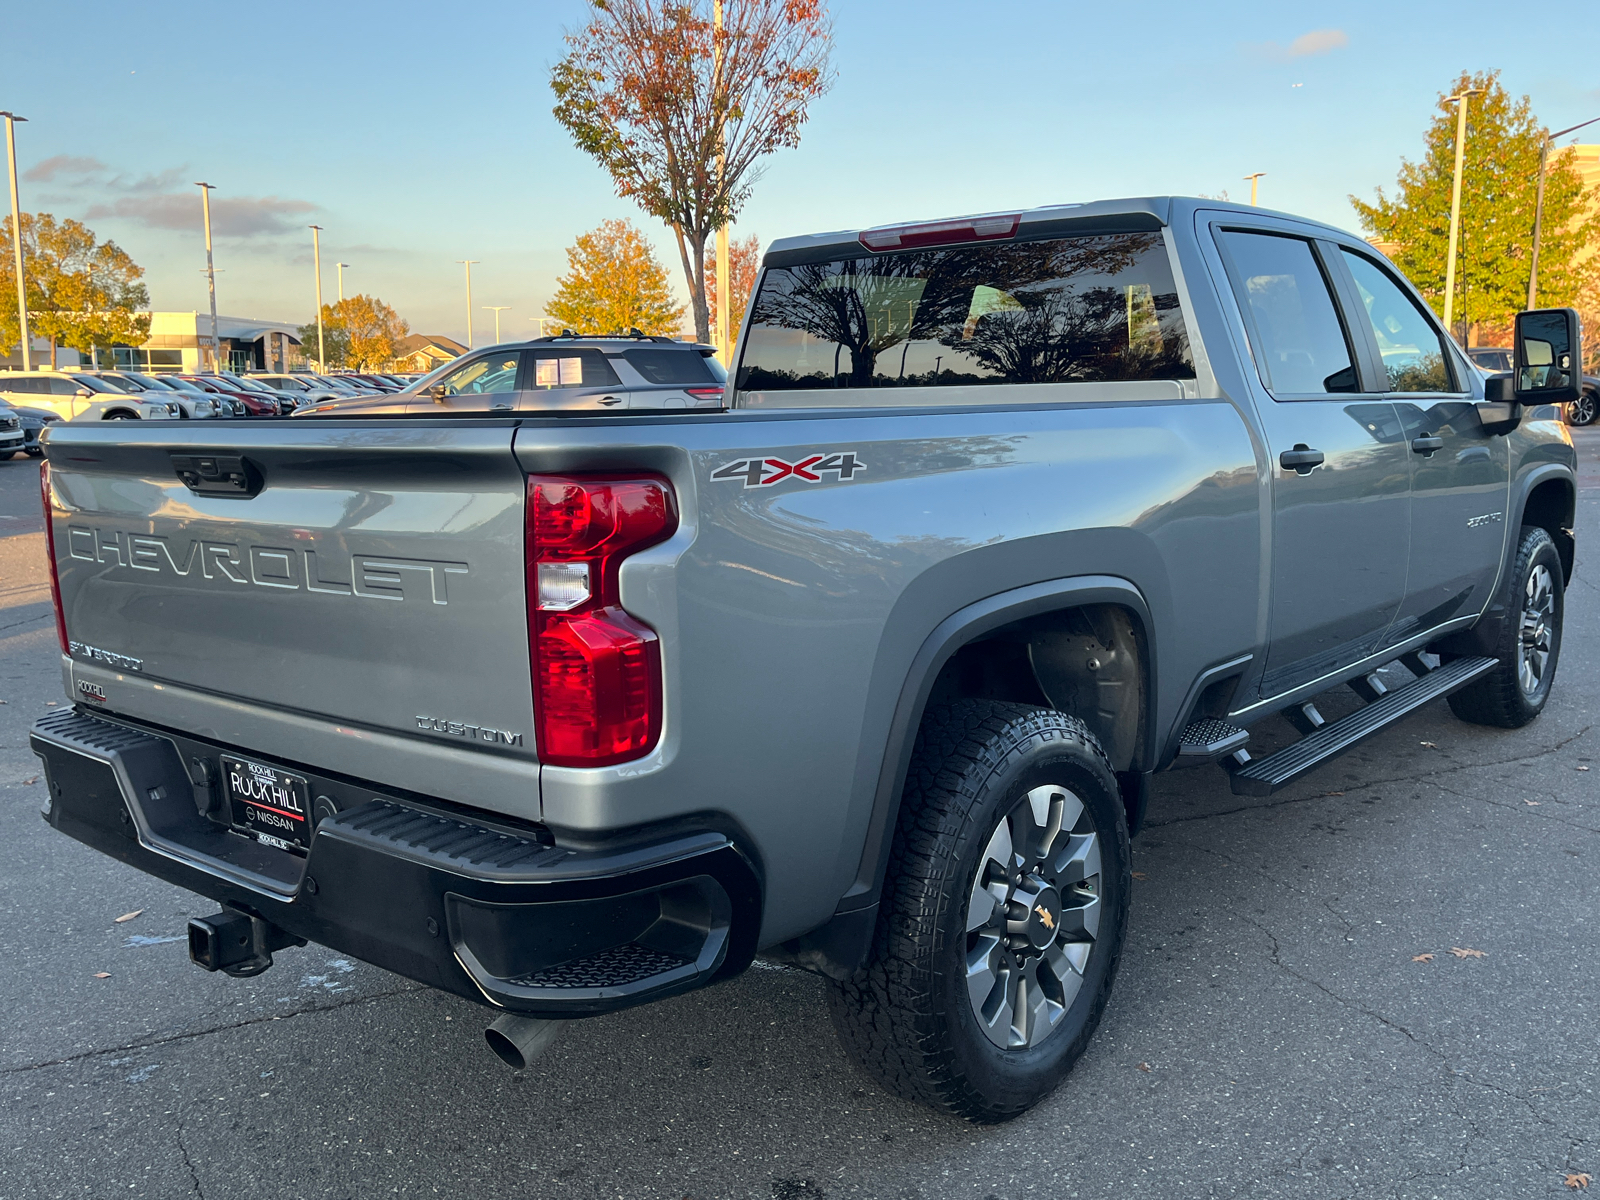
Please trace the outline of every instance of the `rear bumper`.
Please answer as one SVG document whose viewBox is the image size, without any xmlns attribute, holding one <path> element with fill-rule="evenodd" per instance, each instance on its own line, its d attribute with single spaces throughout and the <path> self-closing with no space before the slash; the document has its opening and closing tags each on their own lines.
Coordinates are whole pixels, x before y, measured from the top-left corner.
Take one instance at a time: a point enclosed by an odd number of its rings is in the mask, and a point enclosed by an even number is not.
<svg viewBox="0 0 1600 1200">
<path fill-rule="evenodd" d="M 191 782 L 188 761 L 226 751 L 261 760 L 260 756 L 68 709 L 37 721 L 29 740 L 46 774 L 45 820 L 69 836 L 172 883 L 263 918 L 275 927 L 402 975 L 503 1010 L 558 1019 L 594 1015 L 690 990 L 743 970 L 754 955 L 762 892 L 748 858 L 720 831 L 682 831 L 593 850 L 555 846 L 547 831 L 400 797 L 288 764 L 273 764 L 307 776 L 320 819 L 304 859 L 254 842 L 201 814 L 216 798 Z"/>
</svg>

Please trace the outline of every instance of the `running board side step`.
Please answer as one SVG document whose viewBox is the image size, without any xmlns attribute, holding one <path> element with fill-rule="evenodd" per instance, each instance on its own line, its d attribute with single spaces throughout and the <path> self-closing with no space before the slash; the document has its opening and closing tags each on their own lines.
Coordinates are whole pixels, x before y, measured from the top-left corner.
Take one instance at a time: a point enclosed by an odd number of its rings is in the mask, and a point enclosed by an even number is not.
<svg viewBox="0 0 1600 1200">
<path fill-rule="evenodd" d="M 1379 694 L 1362 708 L 1337 721 L 1322 725 L 1295 743 L 1267 757 L 1242 762 L 1231 771 L 1233 793 L 1240 795 L 1267 797 L 1323 763 L 1347 751 L 1362 740 L 1438 698 L 1446 696 L 1494 669 L 1499 663 L 1494 657 L 1459 658 L 1426 672 L 1406 686 Z"/>
</svg>

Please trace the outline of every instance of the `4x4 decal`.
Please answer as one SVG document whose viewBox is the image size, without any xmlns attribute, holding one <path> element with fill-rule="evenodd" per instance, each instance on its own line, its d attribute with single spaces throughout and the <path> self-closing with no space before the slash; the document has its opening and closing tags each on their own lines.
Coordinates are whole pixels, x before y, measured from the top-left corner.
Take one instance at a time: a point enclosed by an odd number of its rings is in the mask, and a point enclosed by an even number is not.
<svg viewBox="0 0 1600 1200">
<path fill-rule="evenodd" d="M 823 473 L 834 473 L 839 481 L 850 481 L 855 474 L 866 469 L 866 464 L 859 460 L 854 451 L 824 455 L 817 454 L 792 462 L 774 457 L 760 457 L 737 460 L 719 467 L 710 477 L 713 481 L 742 481 L 744 488 L 769 486 L 790 478 L 806 482 L 821 482 Z"/>
</svg>

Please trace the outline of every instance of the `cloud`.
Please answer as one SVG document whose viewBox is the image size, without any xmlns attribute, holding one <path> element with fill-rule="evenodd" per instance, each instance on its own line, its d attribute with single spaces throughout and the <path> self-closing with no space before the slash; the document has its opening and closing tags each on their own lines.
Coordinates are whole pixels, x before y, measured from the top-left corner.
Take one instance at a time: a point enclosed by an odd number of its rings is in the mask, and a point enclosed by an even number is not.
<svg viewBox="0 0 1600 1200">
<path fill-rule="evenodd" d="M 132 179 L 125 175 L 120 175 L 109 181 L 108 186 L 120 191 L 135 193 L 163 192 L 183 183 L 188 172 L 186 167 L 177 167 L 168 169 L 157 174 L 149 174 L 137 179 Z"/>
<path fill-rule="evenodd" d="M 1286 47 L 1274 42 L 1255 44 L 1249 48 L 1260 56 L 1273 61 L 1286 62 L 1301 58 L 1323 55 L 1348 46 L 1350 37 L 1340 29 L 1323 29 L 1305 33 L 1296 38 Z"/>
<path fill-rule="evenodd" d="M 23 174 L 22 179 L 32 182 L 52 182 L 62 176 L 81 179 L 102 174 L 111 169 L 95 157 L 73 156 L 63 154 L 48 158 L 38 163 Z"/>
<path fill-rule="evenodd" d="M 299 227 L 298 217 L 316 211 L 318 206 L 308 201 L 277 197 L 226 197 L 213 194 L 211 205 L 213 233 L 218 236 L 243 238 L 289 232 Z M 202 229 L 202 206 L 197 192 L 123 197 L 113 203 L 94 205 L 85 216 L 90 220 L 108 217 L 122 218 L 152 228 L 192 232 Z"/>
</svg>

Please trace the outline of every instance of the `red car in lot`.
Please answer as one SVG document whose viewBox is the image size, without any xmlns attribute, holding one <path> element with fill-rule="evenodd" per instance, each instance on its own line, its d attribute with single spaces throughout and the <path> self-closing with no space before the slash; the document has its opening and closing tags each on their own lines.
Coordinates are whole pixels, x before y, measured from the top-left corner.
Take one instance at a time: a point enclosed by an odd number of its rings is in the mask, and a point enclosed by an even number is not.
<svg viewBox="0 0 1600 1200">
<path fill-rule="evenodd" d="M 223 395 L 243 403 L 250 416 L 279 416 L 278 406 L 273 399 L 261 393 L 256 393 L 229 383 L 220 377 L 203 375 L 177 375 L 179 379 L 208 392 Z"/>
</svg>

